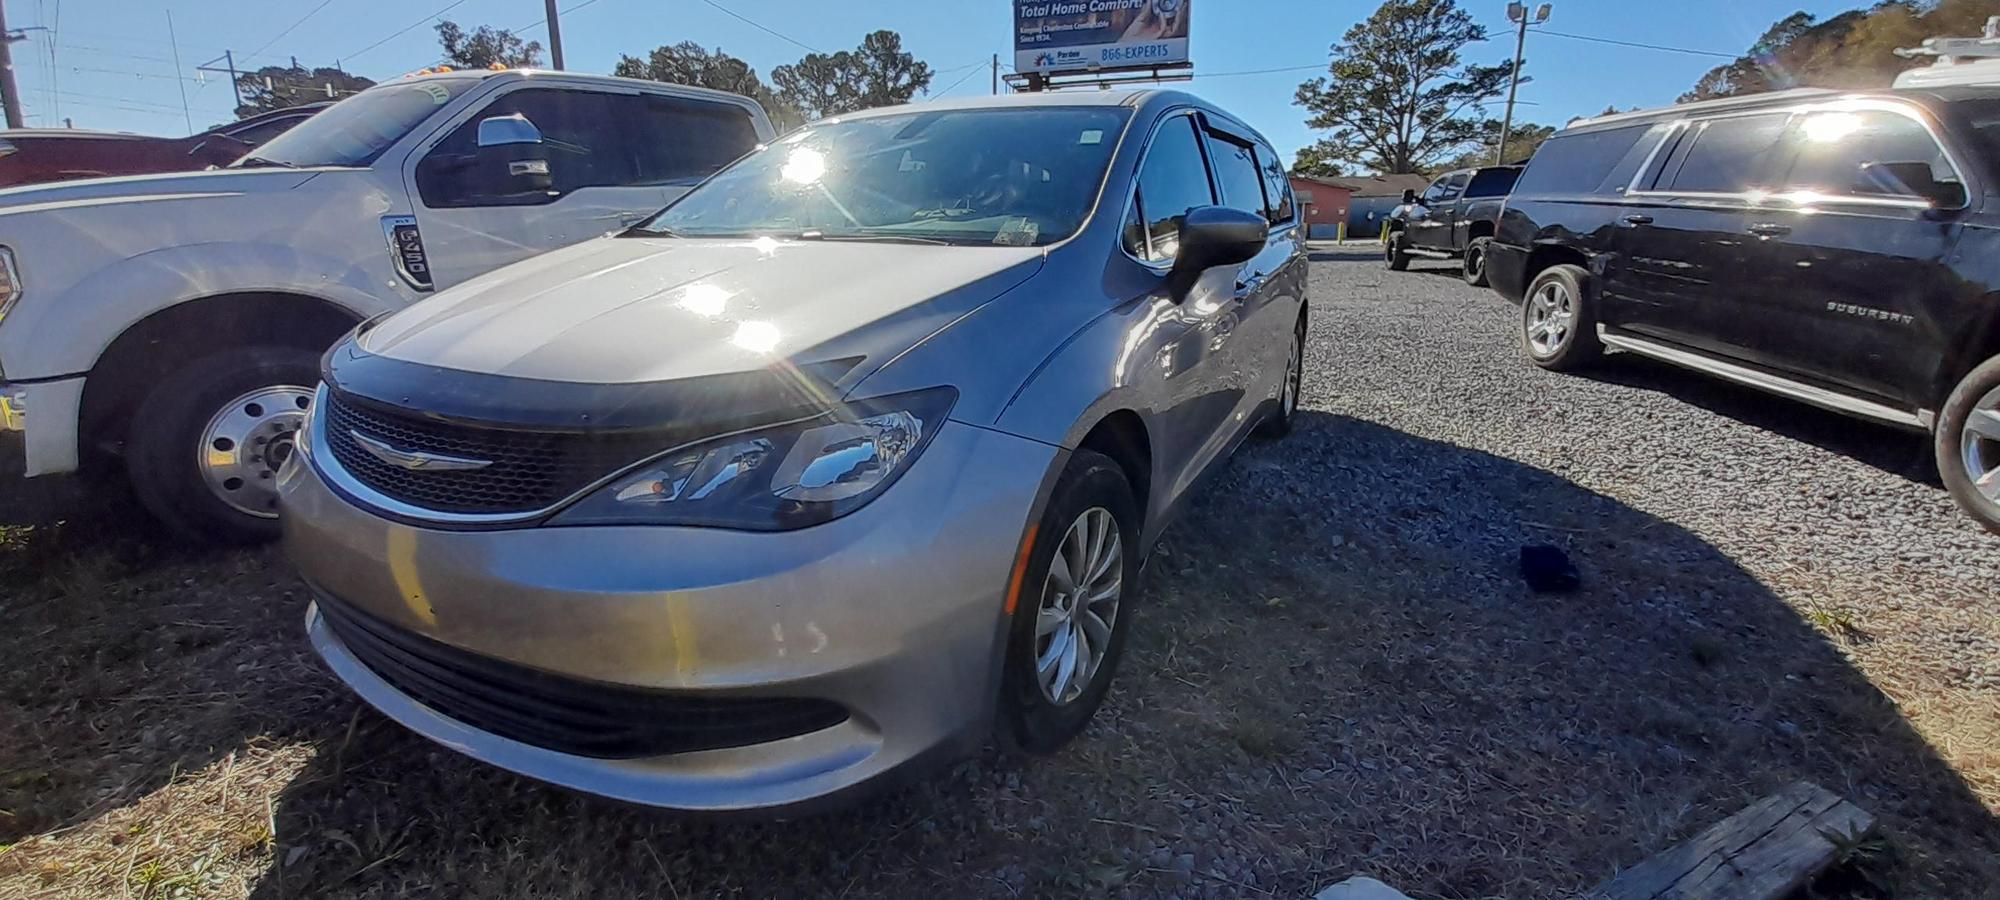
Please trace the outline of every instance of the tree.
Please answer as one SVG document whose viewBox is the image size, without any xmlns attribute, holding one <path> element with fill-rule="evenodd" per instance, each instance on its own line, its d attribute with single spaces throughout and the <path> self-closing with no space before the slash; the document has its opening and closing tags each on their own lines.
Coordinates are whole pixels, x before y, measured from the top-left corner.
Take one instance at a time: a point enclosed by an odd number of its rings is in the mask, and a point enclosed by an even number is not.
<svg viewBox="0 0 2000 900">
<path fill-rule="evenodd" d="M 1503 163 L 1513 163 L 1530 158 L 1543 142 L 1554 135 L 1557 129 L 1552 126 L 1529 124 L 1515 124 L 1510 133 Z M 1495 144 L 1500 125 L 1496 122 L 1485 139 L 1476 146 L 1433 167 L 1430 171 L 1437 172 L 1495 164 L 1497 148 Z"/>
<path fill-rule="evenodd" d="M 1297 152 L 1290 172 L 1297 175 L 1321 177 L 1338 177 L 1346 174 L 1345 169 L 1340 163 L 1328 157 L 1318 145 L 1302 147 Z"/>
<path fill-rule="evenodd" d="M 1468 44 L 1486 39 L 1486 31 L 1451 0 L 1386 0 L 1368 19 L 1352 27 L 1333 47 L 1329 75 L 1300 84 L 1295 101 L 1311 113 L 1306 124 L 1333 132 L 1310 149 L 1318 156 L 1384 173 L 1415 173 L 1498 128 L 1489 124 L 1480 105 L 1499 96 L 1508 76 L 1508 65 L 1482 66 L 1462 64 L 1460 51 Z"/>
<path fill-rule="evenodd" d="M 1986 18 L 1995 12 L 1992 0 L 1884 0 L 1864 10 L 1852 10 L 1822 21 L 1801 10 L 1778 20 L 1740 58 L 1708 71 L 1680 100 L 1684 102 L 1740 95 L 1799 86 L 1838 88 L 1887 87 L 1899 72 L 1928 64 L 1927 58 L 1907 59 L 1896 56 L 1893 50 L 1917 46 L 1927 36 L 1977 36 Z"/>
<path fill-rule="evenodd" d="M 809 53 L 796 64 L 775 67 L 771 74 L 778 98 L 810 120 L 862 109 L 908 102 L 915 94 L 927 88 L 933 77 L 932 68 L 902 50 L 900 37 L 895 31 L 879 30 L 866 36 L 857 50 L 830 54 Z"/>
<path fill-rule="evenodd" d="M 243 102 L 234 111 L 239 118 L 303 104 L 341 99 L 373 85 L 373 81 L 330 67 L 307 69 L 301 66 L 269 66 L 250 72 L 237 74 L 237 86 Z"/>
<path fill-rule="evenodd" d="M 790 107 L 767 86 L 748 63 L 725 53 L 719 47 L 712 52 L 691 40 L 657 47 L 645 59 L 623 54 L 613 71 L 614 75 L 709 88 L 749 96 L 759 101 L 781 132 L 803 122 L 802 114 Z"/>
<path fill-rule="evenodd" d="M 508 68 L 540 66 L 542 45 L 537 41 L 525 41 L 508 30 L 482 25 L 469 34 L 452 20 L 438 22 L 436 30 L 444 52 L 445 62 L 457 68 L 484 69 L 497 65 Z"/>
</svg>

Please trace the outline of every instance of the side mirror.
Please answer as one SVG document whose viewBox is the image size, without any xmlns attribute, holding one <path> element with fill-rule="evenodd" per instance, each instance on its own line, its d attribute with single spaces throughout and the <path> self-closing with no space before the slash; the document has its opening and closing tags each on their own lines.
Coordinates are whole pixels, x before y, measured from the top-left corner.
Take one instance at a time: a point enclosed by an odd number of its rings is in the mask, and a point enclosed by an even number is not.
<svg viewBox="0 0 2000 900">
<path fill-rule="evenodd" d="M 1207 206 L 1190 209 L 1179 225 L 1177 255 L 1168 276 L 1171 296 L 1177 302 L 1186 298 L 1201 275 L 1212 268 L 1246 262 L 1264 250 L 1268 239 L 1269 223 L 1262 215 L 1227 207 Z"/>
<path fill-rule="evenodd" d="M 1960 209 L 1968 203 L 1968 197 L 1964 184 L 1957 182 L 1938 182 L 1930 162 L 1880 162 L 1863 164 L 1862 171 L 1867 178 L 1888 188 L 1904 190 L 1928 200 L 1936 210 Z"/>
<path fill-rule="evenodd" d="M 535 125 L 523 115 L 516 113 L 511 115 L 490 117 L 479 122 L 475 143 L 482 149 L 518 145 L 538 145 L 544 143 L 543 135 Z"/>
<path fill-rule="evenodd" d="M 1418 203 L 1418 193 L 1412 189 L 1405 189 L 1401 198 L 1401 203 L 1407 205 Z"/>
</svg>

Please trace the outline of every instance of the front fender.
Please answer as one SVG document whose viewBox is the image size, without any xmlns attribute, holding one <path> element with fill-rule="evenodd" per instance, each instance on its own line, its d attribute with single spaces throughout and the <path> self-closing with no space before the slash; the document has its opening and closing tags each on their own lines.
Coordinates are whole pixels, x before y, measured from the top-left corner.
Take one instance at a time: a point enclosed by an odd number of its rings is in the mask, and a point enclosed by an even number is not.
<svg viewBox="0 0 2000 900">
<path fill-rule="evenodd" d="M 335 304 L 362 319 L 407 304 L 416 297 L 361 265 L 307 249 L 278 243 L 233 242 L 192 244 L 142 253 L 95 270 L 54 296 L 37 295 L 32 280 L 0 339 L 0 353 L 10 378 L 43 378 L 87 372 L 119 333 L 151 315 L 184 302 L 224 294 L 268 292 L 310 296 Z"/>
</svg>

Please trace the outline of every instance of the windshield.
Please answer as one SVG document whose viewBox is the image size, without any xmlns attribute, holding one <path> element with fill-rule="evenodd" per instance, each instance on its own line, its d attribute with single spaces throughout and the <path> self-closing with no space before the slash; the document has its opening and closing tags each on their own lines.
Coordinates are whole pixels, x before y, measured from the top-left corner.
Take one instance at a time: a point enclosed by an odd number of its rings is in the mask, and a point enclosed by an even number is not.
<svg viewBox="0 0 2000 900">
<path fill-rule="evenodd" d="M 901 239 L 965 244 L 1040 245 L 1062 240 L 1078 229 L 1094 204 L 1109 159 L 1130 114 L 1121 107 L 1045 107 L 914 112 L 813 125 L 749 156 L 703 183 L 636 231 L 695 237 L 784 235 L 831 239 Z"/>
<path fill-rule="evenodd" d="M 360 167 L 370 165 L 381 153 L 447 103 L 480 82 L 478 78 L 429 78 L 375 86 L 337 103 L 269 141 L 233 165 L 237 167 L 272 165 L 295 167 L 334 166 Z"/>
</svg>

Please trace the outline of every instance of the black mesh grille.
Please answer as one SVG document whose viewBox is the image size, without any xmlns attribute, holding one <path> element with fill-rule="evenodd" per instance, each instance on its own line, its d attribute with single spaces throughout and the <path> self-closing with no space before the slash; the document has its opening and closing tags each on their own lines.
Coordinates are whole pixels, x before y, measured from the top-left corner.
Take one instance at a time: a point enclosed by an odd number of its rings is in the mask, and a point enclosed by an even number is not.
<svg viewBox="0 0 2000 900">
<path fill-rule="evenodd" d="M 317 602 L 322 615 L 351 654 L 398 690 L 439 713 L 494 735 L 564 753 L 595 758 L 623 759 L 742 746 L 788 738 L 835 726 L 850 717 L 843 707 L 825 699 L 705 697 L 683 692 L 655 691 L 567 678 L 464 651 L 394 627 L 341 602 L 321 596 Z"/>
<path fill-rule="evenodd" d="M 338 464 L 355 479 L 386 496 L 428 510 L 455 513 L 521 513 L 545 509 L 597 480 L 668 447 L 664 436 L 650 433 L 529 431 L 474 427 L 431 420 L 343 399 L 337 393 L 330 396 L 320 424 L 325 429 L 324 438 Z M 353 435 L 358 433 L 398 449 L 489 461 L 484 468 L 460 471 L 421 471 L 387 463 L 362 448 Z"/>
</svg>

